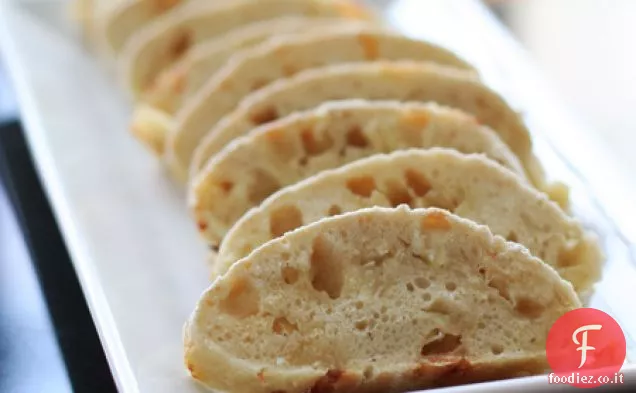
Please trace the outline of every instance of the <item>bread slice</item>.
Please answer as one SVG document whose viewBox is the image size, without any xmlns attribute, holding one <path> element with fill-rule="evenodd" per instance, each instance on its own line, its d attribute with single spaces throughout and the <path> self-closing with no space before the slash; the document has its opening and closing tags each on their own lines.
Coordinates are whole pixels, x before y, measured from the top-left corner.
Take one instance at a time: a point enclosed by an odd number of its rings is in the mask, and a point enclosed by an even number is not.
<svg viewBox="0 0 636 393">
<path fill-rule="evenodd" d="M 103 34 L 107 45 L 113 55 L 117 55 L 121 53 L 126 45 L 135 34 L 161 16 L 178 6 L 180 7 L 188 3 L 197 3 L 193 0 L 118 0 L 116 8 L 112 5 L 105 21 Z M 108 2 L 110 0 L 105 0 L 104 3 Z"/>
<path fill-rule="evenodd" d="M 105 39 L 102 29 L 106 18 L 115 8 L 131 1 L 129 0 L 73 0 L 69 2 L 69 9 L 72 20 L 80 27 L 82 35 L 86 42 L 90 44 L 92 48 L 102 49 L 101 47 Z"/>
<path fill-rule="evenodd" d="M 187 56 L 160 73 L 153 84 L 142 95 L 133 115 L 132 128 L 137 131 L 136 136 L 151 136 L 151 139 L 138 138 L 141 142 L 154 148 L 159 136 L 161 140 L 159 152 L 163 155 L 166 137 L 171 128 L 144 130 L 143 126 L 157 124 L 147 117 L 167 116 L 172 118 L 183 104 L 193 97 L 210 78 L 234 56 L 240 56 L 241 51 L 255 46 L 273 36 L 289 34 L 300 30 L 304 33 L 339 28 L 344 25 L 355 26 L 362 26 L 370 23 L 366 21 L 338 18 L 314 18 L 297 15 L 295 16 L 286 16 L 254 23 L 236 28 L 216 39 L 211 39 L 194 46 Z M 172 119 L 164 124 L 171 125 Z"/>
<path fill-rule="evenodd" d="M 471 74 L 467 72 L 430 63 L 399 61 L 379 61 L 370 63 L 339 64 L 308 70 L 292 78 L 282 80 L 246 97 L 236 109 L 211 130 L 198 147 L 192 169 L 194 173 L 227 143 L 261 124 L 265 124 L 295 111 L 311 108 L 325 101 L 342 99 L 359 98 L 374 100 L 433 101 L 444 105 L 461 109 L 474 115 L 480 123 L 490 126 L 520 159 L 529 176 L 535 185 L 542 184 L 543 174 L 535 168 L 541 168 L 532 154 L 532 145 L 529 133 L 518 114 L 496 93 L 483 84 Z"/>
<path fill-rule="evenodd" d="M 259 246 L 292 230 L 327 217 L 373 206 L 393 207 L 407 203 L 411 208 L 439 207 L 488 227 L 493 233 L 525 246 L 531 253 L 550 265 L 580 293 L 588 293 L 601 274 L 602 255 L 596 239 L 584 230 L 581 224 L 566 214 L 543 194 L 525 184 L 513 173 L 481 155 L 465 155 L 452 150 L 435 148 L 428 150 L 410 150 L 395 152 L 389 155 L 377 155 L 357 161 L 340 168 L 324 172 L 281 190 L 247 213 L 233 226 L 224 239 L 214 265 L 214 276 L 222 275 L 237 261 L 245 257 Z"/>
<path fill-rule="evenodd" d="M 194 151 L 203 137 L 225 115 L 231 112 L 244 96 L 270 83 L 306 69 L 319 67 L 323 65 L 350 62 L 367 62 L 382 59 L 399 60 L 408 59 L 434 62 L 464 69 L 473 70 L 468 64 L 447 50 L 426 42 L 405 37 L 382 28 L 354 26 L 340 26 L 322 31 L 293 36 L 276 37 L 270 41 L 243 53 L 218 72 L 191 100 L 187 102 L 177 116 L 177 126 L 168 139 L 167 149 L 170 159 L 169 164 L 175 167 L 175 173 L 187 173 Z"/>
<path fill-rule="evenodd" d="M 334 17 L 343 16 L 343 12 L 348 12 L 354 5 L 346 0 L 234 0 L 232 1 L 205 1 L 194 3 L 190 7 L 184 6 L 176 12 L 172 12 L 148 25 L 138 32 L 127 44 L 124 50 L 125 58 L 124 64 L 127 82 L 131 91 L 135 97 L 152 85 L 158 74 L 170 65 L 183 58 L 195 44 L 219 37 L 237 27 L 264 20 L 276 18 L 285 15 L 297 15 Z M 369 16 L 360 12 L 364 19 Z"/>
<path fill-rule="evenodd" d="M 192 376 L 208 387 L 224 391 L 258 393 L 283 392 L 400 392 L 442 385 L 452 385 L 541 373 L 547 368 L 545 349 L 547 333 L 554 322 L 565 313 L 581 306 L 572 287 L 551 268 L 519 246 L 492 235 L 488 229 L 439 209 L 374 208 L 325 219 L 301 228 L 267 243 L 237 263 L 205 292 L 185 328 L 185 363 Z"/>
<path fill-rule="evenodd" d="M 160 73 L 155 83 L 142 97 L 142 101 L 147 103 L 173 116 L 181 108 L 182 104 L 197 93 L 213 75 L 226 64 L 231 57 L 237 55 L 241 51 L 258 45 L 274 36 L 293 34 L 297 34 L 298 30 L 304 33 L 333 28 L 339 28 L 344 25 L 349 26 L 364 26 L 370 22 L 339 18 L 307 17 L 300 15 L 291 15 L 253 23 L 233 29 L 220 37 L 211 39 L 194 46 L 187 56 Z"/>
<path fill-rule="evenodd" d="M 336 168 L 356 160 L 376 154 L 412 148 L 449 147 L 465 153 L 483 153 L 523 176 L 523 171 L 515 157 L 493 131 L 476 123 L 473 118 L 453 109 L 441 107 L 436 104 L 352 101 L 328 103 L 314 110 L 298 113 L 258 128 L 251 133 L 234 141 L 212 160 L 204 171 L 192 181 L 189 196 L 192 209 L 202 235 L 215 247 L 229 229 L 244 213 L 281 188 L 312 176 L 323 170 Z"/>
</svg>

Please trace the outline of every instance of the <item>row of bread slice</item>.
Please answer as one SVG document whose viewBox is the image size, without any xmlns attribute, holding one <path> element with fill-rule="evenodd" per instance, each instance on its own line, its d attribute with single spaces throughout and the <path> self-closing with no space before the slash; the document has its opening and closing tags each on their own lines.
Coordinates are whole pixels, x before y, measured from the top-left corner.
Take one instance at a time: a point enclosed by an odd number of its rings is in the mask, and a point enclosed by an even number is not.
<svg viewBox="0 0 636 393">
<path fill-rule="evenodd" d="M 435 207 L 442 208 L 491 227 L 495 233 L 525 246 L 535 255 L 558 270 L 581 293 L 589 292 L 600 275 L 602 257 L 595 239 L 582 225 L 529 183 L 517 158 L 492 130 L 477 123 L 474 118 L 460 111 L 433 104 L 407 103 L 388 101 L 349 100 L 328 102 L 316 108 L 296 113 L 257 128 L 234 141 L 221 150 L 192 184 L 191 202 L 199 230 L 209 244 L 220 249 L 215 268 L 217 274 L 222 274 L 232 262 L 246 255 L 265 241 L 325 216 L 363 207 L 408 205 L 412 207 Z M 320 206 L 314 212 L 308 206 Z"/>
<path fill-rule="evenodd" d="M 560 315 L 581 305 L 577 293 L 585 298 L 600 274 L 602 258 L 597 241 L 555 203 L 529 185 L 516 158 L 494 132 L 460 111 L 431 104 L 355 100 L 334 102 L 259 127 L 225 147 L 208 166 L 224 193 L 209 197 L 222 213 L 241 218 L 221 231 L 222 243 L 214 265 L 215 280 L 200 300 L 185 329 L 186 364 L 193 377 L 208 387 L 236 392 L 372 391 L 389 392 L 537 374 L 546 370 L 545 342 L 549 328 Z"/>
<path fill-rule="evenodd" d="M 123 1 L 112 19 L 122 29 L 109 31 L 112 49 L 122 58 L 130 91 L 139 100 L 133 123 L 134 134 L 167 160 L 177 177 L 190 177 L 190 200 L 202 233 L 213 246 L 221 245 L 214 274 L 227 273 L 212 286 L 230 288 L 222 311 L 242 320 L 242 302 L 252 302 L 251 279 L 233 281 L 230 267 L 263 263 L 263 269 L 281 269 L 285 283 L 295 274 L 277 262 L 269 267 L 257 257 L 259 250 L 316 227 L 322 233 L 325 216 L 335 215 L 345 224 L 365 215 L 355 210 L 372 206 L 440 207 L 490 227 L 493 232 L 524 245 L 573 284 L 580 295 L 588 292 L 599 274 L 601 258 L 596 242 L 573 220 L 531 186 L 545 190 L 543 173 L 532 153 L 531 139 L 519 116 L 496 93 L 481 83 L 471 66 L 448 51 L 425 42 L 408 39 L 379 26 L 357 7 L 345 2 L 307 0 L 209 1 L 155 1 L 155 9 Z M 544 355 L 523 349 L 521 357 L 477 358 L 456 355 L 466 350 L 461 344 L 451 350 L 452 356 L 441 364 L 414 362 L 399 351 L 390 355 L 402 357 L 409 372 L 380 367 L 382 378 L 374 378 L 374 365 L 366 365 L 360 375 L 339 368 L 344 359 L 328 358 L 322 370 L 315 362 L 294 368 L 276 356 L 271 377 L 263 368 L 252 374 L 254 363 L 237 353 L 241 346 L 230 345 L 228 354 L 197 335 L 213 336 L 207 318 L 217 311 L 204 295 L 187 330 L 186 357 L 192 375 L 209 386 L 234 391 L 295 391 L 304 383 L 317 389 L 350 390 L 353 383 L 358 391 L 386 391 L 539 372 L 545 367 Z M 556 303 L 517 301 L 505 283 L 497 279 L 485 281 L 518 313 L 529 313 L 536 324 L 536 311 L 577 304 L 562 295 Z M 474 225 L 455 216 L 434 210 L 405 212 L 398 210 L 369 212 L 381 222 L 393 213 L 438 221 Z M 270 322 L 276 337 L 299 325 L 266 312 L 245 324 L 248 332 Z M 344 101 L 313 108 L 325 101 L 349 99 L 432 101 L 463 110 L 469 114 L 431 104 L 390 102 Z M 446 333 L 436 333 L 421 348 L 446 346 Z M 501 343 L 489 343 L 492 354 L 499 355 L 515 346 L 503 348 Z M 221 354 L 227 357 L 227 369 L 208 362 Z M 220 319 L 221 331 L 232 334 L 234 327 Z M 465 155 L 446 149 L 420 150 L 440 146 L 483 156 Z M 277 339 L 256 334 L 266 347 Z M 483 187 L 467 186 L 471 173 Z M 466 380 L 447 374 L 459 367 Z M 329 282 L 317 284 L 331 298 Z M 533 343 L 540 349 L 545 336 L 538 335 Z M 381 240 L 376 234 L 368 238 L 371 243 Z M 306 33 L 291 34 L 301 25 Z M 406 159 L 420 164 L 406 167 Z M 382 273 L 370 279 L 383 281 Z M 234 382 L 225 373 L 236 373 Z M 439 183 L 437 175 L 450 181 Z M 245 350 L 260 350 L 247 344 Z M 299 334 L 300 343 L 308 336 Z"/>
<path fill-rule="evenodd" d="M 326 67 L 320 74 L 326 81 L 325 95 L 334 95 L 343 98 L 367 98 L 403 99 L 436 101 L 473 112 L 482 121 L 499 131 L 517 154 L 537 185 L 542 182 L 542 173 L 532 154 L 529 135 L 518 115 L 494 92 L 480 84 L 471 66 L 448 50 L 426 42 L 407 38 L 380 26 L 364 12 L 351 12 L 356 9 L 350 4 L 342 1 L 308 0 L 245 0 L 231 3 L 217 1 L 205 7 L 196 1 L 174 9 L 144 27 L 130 38 L 122 54 L 126 67 L 130 90 L 140 99 L 132 126 L 134 133 L 154 150 L 165 157 L 177 176 L 186 179 L 190 166 L 194 174 L 229 137 L 215 138 L 216 126 L 233 116 L 239 102 L 268 89 L 273 82 L 282 81 L 305 70 Z M 403 77 L 402 85 L 416 83 L 421 85 L 418 91 L 388 92 L 380 86 L 374 88 L 372 79 L 386 79 L 385 75 L 373 75 L 361 64 L 359 72 L 353 64 L 383 61 L 435 62 L 439 67 L 423 65 L 414 68 L 434 68 L 427 75 L 396 65 L 394 78 Z M 349 78 L 337 68 L 332 72 L 329 66 L 339 64 L 351 66 L 349 73 L 359 73 L 368 80 L 368 86 L 352 86 L 348 89 L 335 89 L 342 78 Z M 447 92 L 458 87 L 473 92 L 459 96 Z M 300 25 L 304 25 L 302 33 L 296 32 Z M 315 101 L 326 99 L 318 94 Z M 387 63 L 387 74 L 393 68 Z M 237 49 L 247 48 L 232 56 Z"/>
<path fill-rule="evenodd" d="M 581 305 L 571 285 L 552 268 L 519 245 L 492 234 L 487 227 L 437 208 L 411 209 L 403 205 L 397 208 L 373 208 L 358 210 L 319 220 L 268 241 L 237 262 L 204 293 L 184 330 L 185 363 L 193 378 L 212 389 L 236 393 L 375 392 L 389 393 L 539 374 L 547 369 L 545 347 L 548 331 L 558 318 Z M 467 163 L 480 157 L 458 157 Z M 383 160 L 400 160 L 397 156 L 378 159 L 378 165 Z"/>
<path fill-rule="evenodd" d="M 192 178 L 227 143 L 254 125 L 270 121 L 286 113 L 309 108 L 324 100 L 336 98 L 356 98 L 434 101 L 468 111 L 498 132 L 520 160 L 533 184 L 542 190 L 549 191 L 540 165 L 533 155 L 530 136 L 519 115 L 496 93 L 481 83 L 471 65 L 444 48 L 419 40 L 410 39 L 381 26 L 372 14 L 352 3 L 341 0 L 253 0 L 204 2 L 192 0 L 183 2 L 159 2 L 154 13 L 138 4 L 123 1 L 111 14 L 108 31 L 122 31 L 122 45 L 107 34 L 112 50 L 120 55 L 130 90 L 138 99 L 131 127 L 137 138 L 162 157 L 178 179 Z M 564 207 L 568 204 L 566 192 L 553 195 Z M 290 97 L 298 102 L 288 104 Z"/>
</svg>

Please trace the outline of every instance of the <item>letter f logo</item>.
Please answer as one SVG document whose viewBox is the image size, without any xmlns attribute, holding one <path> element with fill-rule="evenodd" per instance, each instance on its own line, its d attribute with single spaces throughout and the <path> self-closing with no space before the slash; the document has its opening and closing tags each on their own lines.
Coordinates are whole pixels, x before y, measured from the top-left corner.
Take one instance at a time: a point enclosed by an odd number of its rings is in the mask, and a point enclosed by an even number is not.
<svg viewBox="0 0 636 393">
<path fill-rule="evenodd" d="M 588 330 L 601 330 L 603 326 L 599 324 L 597 325 L 588 325 L 582 326 L 575 330 L 572 336 L 572 341 L 576 344 L 581 346 L 577 348 L 577 351 L 581 351 L 581 362 L 578 368 L 580 369 L 585 364 L 586 360 L 587 351 L 595 350 L 596 348 L 587 345 L 588 341 Z M 582 333 L 582 339 L 580 343 L 577 337 L 578 333 Z"/>
</svg>

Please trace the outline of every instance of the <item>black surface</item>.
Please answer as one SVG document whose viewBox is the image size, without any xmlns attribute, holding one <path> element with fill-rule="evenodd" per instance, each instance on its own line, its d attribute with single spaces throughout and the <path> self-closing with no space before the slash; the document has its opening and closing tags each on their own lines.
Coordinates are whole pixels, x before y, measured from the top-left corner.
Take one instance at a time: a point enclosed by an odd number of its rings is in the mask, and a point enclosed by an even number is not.
<svg viewBox="0 0 636 393">
<path fill-rule="evenodd" d="M 0 175 L 6 186 L 10 201 L 13 205 L 41 286 L 45 296 L 45 300 L 74 392 L 115 392 L 116 388 L 100 342 L 67 250 L 48 201 L 43 191 L 19 123 L 10 123 L 0 127 Z"/>
</svg>

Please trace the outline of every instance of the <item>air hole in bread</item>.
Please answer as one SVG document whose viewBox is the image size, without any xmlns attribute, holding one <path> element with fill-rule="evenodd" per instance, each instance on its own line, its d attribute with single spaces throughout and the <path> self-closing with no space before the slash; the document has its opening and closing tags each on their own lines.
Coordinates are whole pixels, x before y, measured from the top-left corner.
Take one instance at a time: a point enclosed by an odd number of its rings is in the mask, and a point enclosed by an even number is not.
<svg viewBox="0 0 636 393">
<path fill-rule="evenodd" d="M 299 164 L 301 167 L 305 167 L 308 163 L 308 157 L 303 157 L 299 159 Z"/>
<path fill-rule="evenodd" d="M 301 139 L 303 148 L 307 155 L 312 156 L 320 155 L 321 154 L 329 149 L 333 146 L 334 142 L 332 138 L 328 133 L 324 133 L 323 138 L 317 140 L 312 129 L 304 129 L 301 133 Z"/>
<path fill-rule="evenodd" d="M 485 323 L 484 323 L 480 321 L 479 323 L 478 321 L 477 328 L 480 329 L 485 329 L 486 326 Z"/>
<path fill-rule="evenodd" d="M 366 320 L 362 320 L 355 323 L 355 328 L 358 330 L 363 331 L 367 329 L 369 325 L 369 322 Z"/>
<path fill-rule="evenodd" d="M 579 242 L 575 244 L 569 244 L 559 252 L 557 263 L 557 267 L 569 267 L 577 265 L 582 260 L 585 246 L 583 242 Z"/>
<path fill-rule="evenodd" d="M 329 207 L 328 212 L 327 211 L 328 216 L 334 216 L 342 214 L 342 209 L 337 205 L 333 205 Z"/>
<path fill-rule="evenodd" d="M 390 179 L 386 184 L 387 191 L 386 193 L 389 201 L 394 208 L 402 204 L 406 204 L 410 206 L 413 202 L 410 194 L 407 189 L 402 186 L 399 182 L 394 179 Z"/>
<path fill-rule="evenodd" d="M 540 317 L 545 310 L 545 306 L 531 299 L 525 298 L 516 299 L 515 310 L 521 315 L 529 319 L 534 319 Z"/>
<path fill-rule="evenodd" d="M 265 134 L 265 138 L 267 142 L 268 147 L 270 147 L 272 151 L 271 153 L 278 157 L 282 159 L 289 160 L 294 157 L 296 157 L 297 151 L 296 145 L 293 140 L 287 137 L 283 128 L 276 128 L 272 129 Z"/>
<path fill-rule="evenodd" d="M 347 180 L 346 185 L 349 190 L 354 194 L 363 197 L 367 198 L 371 196 L 373 192 L 376 188 L 376 184 L 374 179 L 370 176 L 362 176 L 358 177 L 354 177 Z"/>
<path fill-rule="evenodd" d="M 256 314 L 259 312 L 260 304 L 260 296 L 258 291 L 248 277 L 237 277 L 230 283 L 231 287 L 228 295 L 220 303 L 220 307 L 221 311 L 236 318 L 245 318 Z"/>
<path fill-rule="evenodd" d="M 273 322 L 272 326 L 272 330 L 275 334 L 287 336 L 298 330 L 297 325 L 290 322 L 287 318 L 283 317 L 277 317 Z"/>
<path fill-rule="evenodd" d="M 300 299 L 296 299 L 294 303 L 295 303 L 296 306 L 301 306 L 302 302 Z"/>
<path fill-rule="evenodd" d="M 511 231 L 506 238 L 508 241 L 513 242 L 518 242 L 518 238 L 516 233 L 515 231 Z"/>
<path fill-rule="evenodd" d="M 250 118 L 251 122 L 256 125 L 260 125 L 272 122 L 278 119 L 279 117 L 278 111 L 273 107 L 266 107 L 268 108 L 261 109 L 251 115 Z"/>
<path fill-rule="evenodd" d="M 360 301 L 356 301 L 358 302 L 355 302 L 355 305 L 356 309 L 362 309 L 364 306 L 364 302 Z"/>
<path fill-rule="evenodd" d="M 425 196 L 431 189 L 431 185 L 424 176 L 424 175 L 413 169 L 407 169 L 404 174 L 408 186 L 417 196 L 421 197 Z"/>
<path fill-rule="evenodd" d="M 386 313 L 388 309 L 387 308 L 386 306 L 382 306 L 380 310 L 380 312 L 384 314 L 385 313 Z"/>
<path fill-rule="evenodd" d="M 431 230 L 447 230 L 451 229 L 451 224 L 447 219 L 445 215 L 440 212 L 431 212 L 423 217 L 421 221 L 421 230 L 424 232 Z"/>
<path fill-rule="evenodd" d="M 427 302 L 431 300 L 432 298 L 431 294 L 427 292 L 426 292 L 422 294 L 422 299 Z"/>
<path fill-rule="evenodd" d="M 409 292 L 413 292 L 414 290 L 414 285 L 412 283 L 408 283 L 407 282 L 406 287 Z"/>
<path fill-rule="evenodd" d="M 434 313 L 445 314 L 443 315 L 448 315 L 452 314 L 456 307 L 450 299 L 443 297 L 439 297 L 434 299 L 432 303 L 428 306 L 427 311 Z"/>
<path fill-rule="evenodd" d="M 299 277 L 299 271 L 295 268 L 288 266 L 284 266 L 281 271 L 282 277 L 285 283 L 289 285 L 292 285 L 296 283 Z"/>
<path fill-rule="evenodd" d="M 275 192 L 280 189 L 281 185 L 273 176 L 260 169 L 256 169 L 252 174 L 252 183 L 249 190 L 248 197 L 251 202 L 256 205 L 260 204 L 263 200 Z"/>
<path fill-rule="evenodd" d="M 457 286 L 454 282 L 447 282 L 445 285 L 446 290 L 452 292 L 456 290 Z"/>
<path fill-rule="evenodd" d="M 494 344 L 491 346 L 491 350 L 492 354 L 497 355 L 499 355 L 503 353 L 504 349 L 502 345 L 500 344 Z"/>
<path fill-rule="evenodd" d="M 487 271 L 485 267 L 481 267 L 478 269 L 478 273 L 483 277 L 481 278 L 485 278 L 486 273 Z"/>
<path fill-rule="evenodd" d="M 381 317 L 381 321 L 385 323 L 387 323 L 389 320 L 389 316 L 385 314 L 386 315 L 382 315 Z"/>
<path fill-rule="evenodd" d="M 363 148 L 368 146 L 369 142 L 359 126 L 354 126 L 346 133 L 346 141 L 347 145 L 352 147 Z"/>
<path fill-rule="evenodd" d="M 511 299 L 509 293 L 508 286 L 506 280 L 498 276 L 493 276 L 488 282 L 488 286 L 495 289 L 502 298 L 511 303 Z"/>
<path fill-rule="evenodd" d="M 331 307 L 327 308 L 325 312 L 326 312 L 327 315 L 331 315 L 333 311 Z"/>
<path fill-rule="evenodd" d="M 169 48 L 169 52 L 170 57 L 174 60 L 181 58 L 189 49 L 193 43 L 192 36 L 192 32 L 188 30 L 184 30 L 177 35 L 174 40 L 171 44 Z"/>
<path fill-rule="evenodd" d="M 225 195 L 226 193 L 226 195 L 230 193 L 234 186 L 234 183 L 230 181 L 226 180 L 222 180 L 217 183 L 219 188 L 222 190 Z"/>
<path fill-rule="evenodd" d="M 461 343 L 462 337 L 450 334 L 446 334 L 439 332 L 434 340 L 422 346 L 420 353 L 422 356 L 426 356 L 443 355 L 451 353 L 461 346 L 462 342 Z"/>
<path fill-rule="evenodd" d="M 530 340 L 531 345 L 532 344 L 536 343 L 537 340 L 536 337 L 532 337 Z"/>
<path fill-rule="evenodd" d="M 327 293 L 331 299 L 335 299 L 339 297 L 343 286 L 343 274 L 338 253 L 334 252 L 332 244 L 320 234 L 313 241 L 311 258 L 310 260 L 311 266 L 310 270 L 311 278 L 311 284 L 316 291 L 323 291 Z"/>
<path fill-rule="evenodd" d="M 303 219 L 301 211 L 295 205 L 284 205 L 274 209 L 270 215 L 270 233 L 273 238 L 276 238 L 281 236 L 287 232 L 295 229 L 299 227 L 303 224 Z"/>
<path fill-rule="evenodd" d="M 416 277 L 414 281 L 415 286 L 421 289 L 426 289 L 430 287 L 431 283 L 426 277 Z"/>
</svg>

